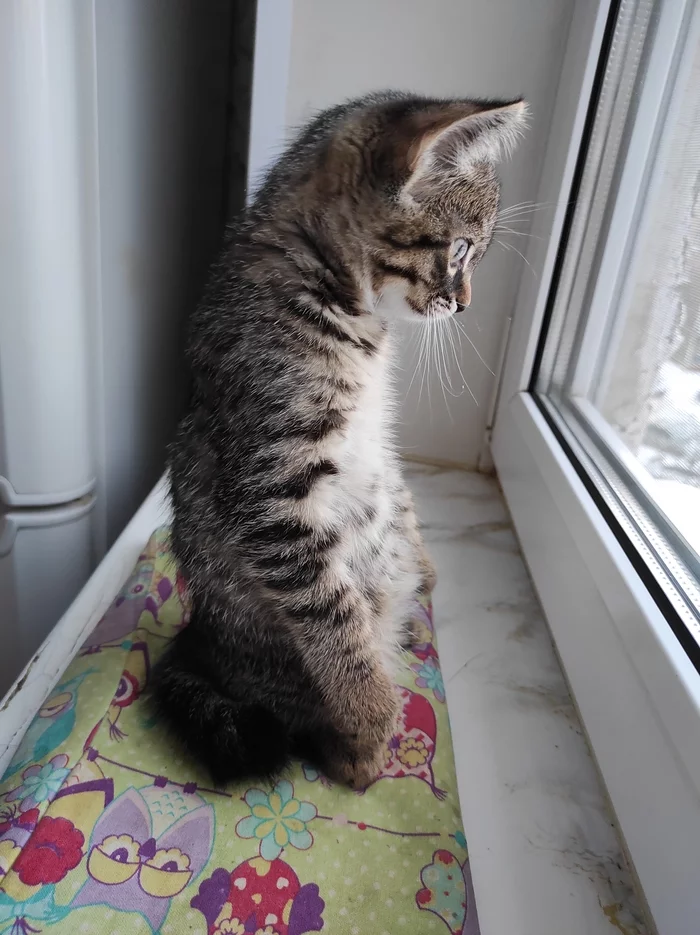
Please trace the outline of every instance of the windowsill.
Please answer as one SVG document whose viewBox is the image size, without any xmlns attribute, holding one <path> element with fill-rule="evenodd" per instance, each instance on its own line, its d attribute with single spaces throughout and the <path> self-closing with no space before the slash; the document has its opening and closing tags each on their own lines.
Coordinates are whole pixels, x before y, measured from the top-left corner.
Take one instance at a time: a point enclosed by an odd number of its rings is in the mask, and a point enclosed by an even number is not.
<svg viewBox="0 0 700 935">
<path fill-rule="evenodd" d="M 607 801 L 495 480 L 480 475 L 411 464 L 408 477 L 439 576 L 434 599 L 434 613 L 452 728 L 461 801 L 482 935 L 608 935 L 616 929 L 629 935 L 648 933 L 612 821 Z"/>
<path fill-rule="evenodd" d="M 481 475 L 411 463 L 406 472 L 440 577 L 434 598 L 434 615 L 452 728 L 461 803 L 482 935 L 611 935 L 616 930 L 629 935 L 647 935 L 602 788 L 495 480 Z M 31 718 L 90 629 L 95 625 L 126 577 L 152 529 L 168 519 L 161 483 L 138 511 L 82 593 L 45 642 L 3 704 L 0 735 L 0 774 Z"/>
</svg>

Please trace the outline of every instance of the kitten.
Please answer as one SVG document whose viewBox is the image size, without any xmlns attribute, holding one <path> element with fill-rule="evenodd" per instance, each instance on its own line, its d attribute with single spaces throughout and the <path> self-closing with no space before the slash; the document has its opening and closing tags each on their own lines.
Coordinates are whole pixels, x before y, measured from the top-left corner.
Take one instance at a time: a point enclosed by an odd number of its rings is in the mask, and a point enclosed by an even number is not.
<svg viewBox="0 0 700 935">
<path fill-rule="evenodd" d="M 392 437 L 391 342 L 386 321 L 399 315 L 425 319 L 449 316 L 470 301 L 471 275 L 490 242 L 499 203 L 499 183 L 493 166 L 516 141 L 526 122 L 525 102 L 444 101 L 383 92 L 324 111 L 305 128 L 271 170 L 253 202 L 234 229 L 193 320 L 189 352 L 194 394 L 171 449 L 170 478 L 174 514 L 173 543 L 193 600 L 191 623 L 177 637 L 154 674 L 154 694 L 162 717 L 219 781 L 276 775 L 293 756 L 308 759 L 332 778 L 363 788 L 377 776 L 399 711 L 393 676 L 415 593 L 432 589 L 436 573 L 423 545 Z"/>
</svg>

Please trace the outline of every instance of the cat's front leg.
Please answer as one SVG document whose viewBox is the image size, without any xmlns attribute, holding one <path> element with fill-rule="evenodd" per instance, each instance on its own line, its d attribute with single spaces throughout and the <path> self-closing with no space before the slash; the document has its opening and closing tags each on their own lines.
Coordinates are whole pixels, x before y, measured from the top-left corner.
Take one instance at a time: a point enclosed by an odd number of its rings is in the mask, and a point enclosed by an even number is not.
<svg viewBox="0 0 700 935">
<path fill-rule="evenodd" d="M 338 733 L 338 742 L 328 752 L 323 767 L 330 777 L 356 788 L 364 788 L 376 778 L 384 764 L 387 744 L 395 732 L 400 706 L 393 679 L 384 666 L 380 651 L 376 644 L 372 608 L 362 593 L 347 585 L 336 585 L 302 606 L 293 609 L 295 638 L 306 663 L 320 690 L 331 721 Z"/>
<path fill-rule="evenodd" d="M 414 507 L 413 497 L 407 487 L 402 487 L 397 499 L 400 528 L 408 541 L 413 551 L 421 580 L 420 587 L 420 593 L 429 594 L 435 587 L 437 580 L 437 574 L 435 566 L 426 548 L 419 526 Z"/>
<path fill-rule="evenodd" d="M 339 741 L 324 764 L 324 770 L 328 776 L 359 790 L 367 788 L 380 774 L 387 759 L 387 745 L 395 732 L 400 707 L 397 693 L 392 680 L 379 667 L 370 679 L 364 681 L 346 694 L 346 705 L 341 715 L 335 720 L 340 726 Z"/>
<path fill-rule="evenodd" d="M 332 719 L 339 733 L 340 741 L 324 768 L 330 777 L 345 783 L 356 789 L 364 789 L 380 775 L 386 759 L 388 742 L 395 733 L 400 707 L 398 696 L 392 679 L 383 666 L 378 654 L 352 651 L 348 653 L 352 661 L 334 674 L 328 673 L 326 680 L 327 702 L 332 714 Z"/>
</svg>

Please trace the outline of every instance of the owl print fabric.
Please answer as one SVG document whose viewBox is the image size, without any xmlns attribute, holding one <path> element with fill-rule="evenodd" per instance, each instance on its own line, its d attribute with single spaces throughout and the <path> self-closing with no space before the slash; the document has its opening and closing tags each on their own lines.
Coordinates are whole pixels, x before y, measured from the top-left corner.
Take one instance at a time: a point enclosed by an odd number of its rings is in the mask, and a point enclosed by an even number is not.
<svg viewBox="0 0 700 935">
<path fill-rule="evenodd" d="M 143 696 L 152 666 L 169 640 L 187 623 L 187 597 L 169 549 L 167 529 L 155 532 L 132 575 L 28 729 L 0 785 L 0 935 L 80 935 L 84 933 L 151 935 L 303 935 L 315 932 L 350 935 L 478 935 L 478 924 L 457 795 L 447 713 L 429 605 L 415 603 L 415 624 L 422 636 L 406 659 L 398 687 L 403 709 L 379 779 L 361 794 L 333 784 L 308 765 L 300 764 L 274 783 L 219 789 L 161 733 Z"/>
</svg>

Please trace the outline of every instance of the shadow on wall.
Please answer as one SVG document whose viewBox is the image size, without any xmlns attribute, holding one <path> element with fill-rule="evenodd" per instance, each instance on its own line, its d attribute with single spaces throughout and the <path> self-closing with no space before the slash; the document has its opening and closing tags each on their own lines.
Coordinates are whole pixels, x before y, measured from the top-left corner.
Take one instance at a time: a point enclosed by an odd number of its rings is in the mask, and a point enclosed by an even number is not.
<svg viewBox="0 0 700 935">
<path fill-rule="evenodd" d="M 104 546 L 112 543 L 163 469 L 165 453 L 187 389 L 182 354 L 185 322 L 199 298 L 207 270 L 218 249 L 227 215 L 242 203 L 245 178 L 252 55 L 254 4 L 227 0 L 122 0 L 117 4 L 98 0 L 95 10 L 101 264 L 103 423 L 104 446 L 99 480 L 105 511 Z"/>
</svg>

